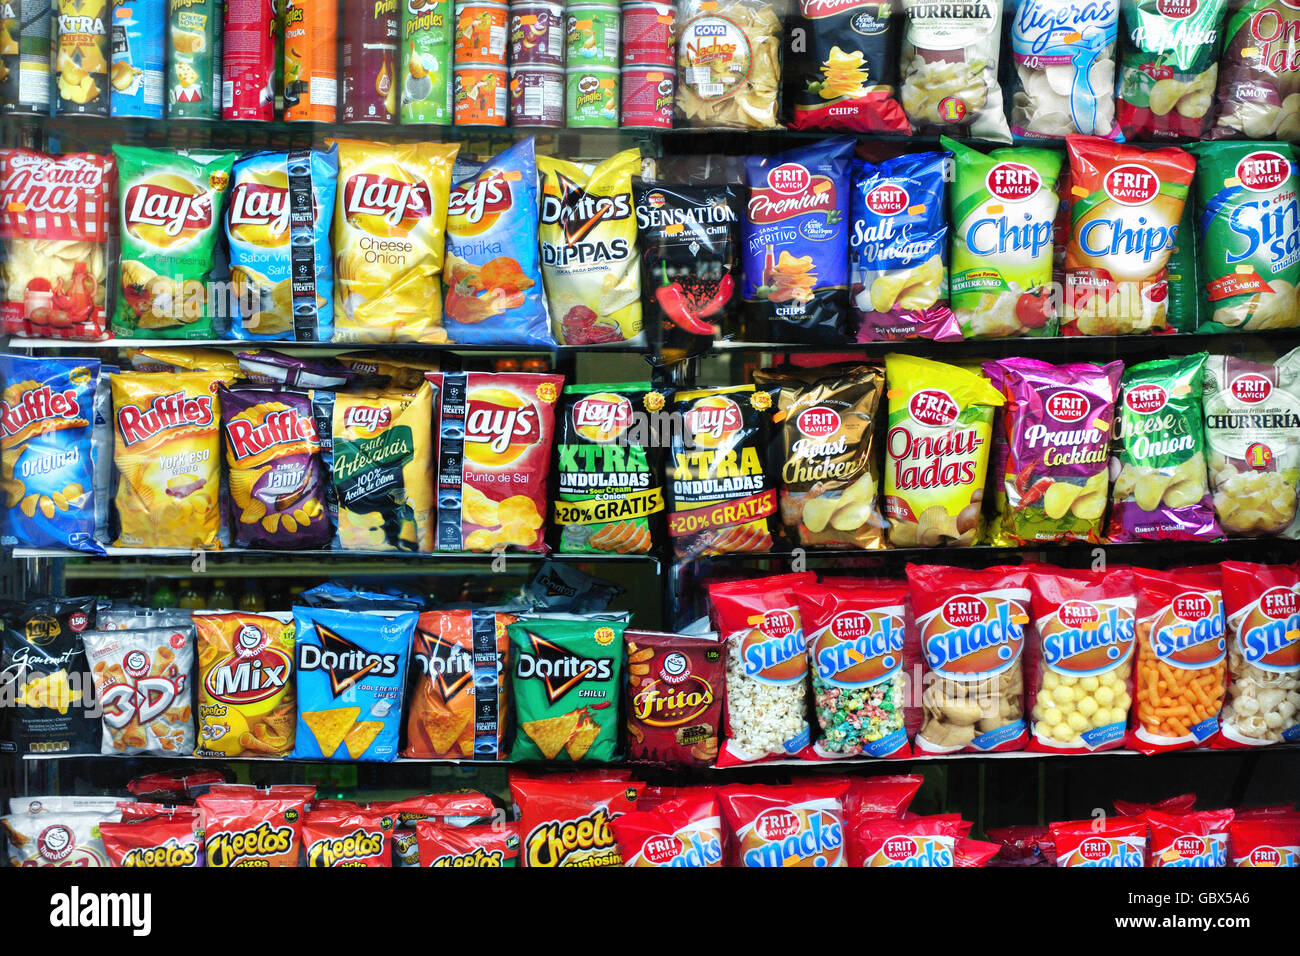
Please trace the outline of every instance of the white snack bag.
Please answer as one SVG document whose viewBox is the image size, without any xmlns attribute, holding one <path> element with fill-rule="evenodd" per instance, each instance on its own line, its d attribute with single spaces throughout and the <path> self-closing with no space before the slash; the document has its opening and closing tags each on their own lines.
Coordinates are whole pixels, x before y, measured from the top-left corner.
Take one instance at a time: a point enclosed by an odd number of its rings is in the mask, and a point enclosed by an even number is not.
<svg viewBox="0 0 1300 956">
<path fill-rule="evenodd" d="M 1059 138 L 1076 133 L 1121 139 L 1115 116 L 1116 43 L 1120 8 L 1117 0 L 1018 0 L 1010 29 L 1011 47 L 1016 69 L 1017 88 L 1012 99 L 1011 130 L 1014 135 L 1035 138 Z"/>
</svg>

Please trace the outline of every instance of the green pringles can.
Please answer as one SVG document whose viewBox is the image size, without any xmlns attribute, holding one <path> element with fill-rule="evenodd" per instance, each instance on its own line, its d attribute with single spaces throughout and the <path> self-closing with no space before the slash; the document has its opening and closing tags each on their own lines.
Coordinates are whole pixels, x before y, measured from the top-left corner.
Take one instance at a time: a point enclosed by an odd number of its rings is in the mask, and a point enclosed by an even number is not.
<svg viewBox="0 0 1300 956">
<path fill-rule="evenodd" d="M 223 0 L 169 0 L 167 30 L 168 119 L 220 119 L 222 58 L 220 44 L 223 19 Z"/>
<path fill-rule="evenodd" d="M 620 66 L 619 54 L 620 50 L 621 10 L 617 4 L 586 3 L 569 5 L 566 9 L 566 49 L 567 65 L 571 68 L 584 67 L 615 68 Z"/>
<path fill-rule="evenodd" d="M 455 26 L 452 0 L 401 0 L 399 32 L 399 69 L 401 80 L 399 122 L 405 124 L 451 125 L 453 116 L 452 97 L 453 38 Z"/>
<path fill-rule="evenodd" d="M 617 68 L 587 67 L 567 67 L 566 72 L 565 112 L 566 126 L 572 128 L 612 128 L 618 126 L 620 97 L 620 72 Z"/>
</svg>

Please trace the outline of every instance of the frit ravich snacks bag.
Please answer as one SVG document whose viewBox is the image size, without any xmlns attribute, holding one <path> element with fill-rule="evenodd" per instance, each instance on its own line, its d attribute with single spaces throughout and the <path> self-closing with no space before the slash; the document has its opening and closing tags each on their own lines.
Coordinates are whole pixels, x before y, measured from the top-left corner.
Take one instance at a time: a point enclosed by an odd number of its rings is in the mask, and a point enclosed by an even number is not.
<svg viewBox="0 0 1300 956">
<path fill-rule="evenodd" d="M 1164 330 L 1168 325 L 1168 291 L 1167 268 L 1197 162 L 1188 152 L 1171 147 L 1149 151 L 1094 137 L 1072 136 L 1066 138 L 1070 164 L 1071 232 L 1066 254 L 1062 333 L 1070 335 L 1110 335 Z"/>
<path fill-rule="evenodd" d="M 1123 744 L 1131 698 L 1130 692 L 1135 630 L 1136 599 L 1132 571 L 1126 567 L 1100 571 L 1034 569 L 1029 576 L 1037 642 L 1025 655 L 1026 698 L 1033 701 L 1031 751 L 1085 753 L 1116 748 Z"/>
<path fill-rule="evenodd" d="M 847 245 L 851 177 L 850 168 L 854 142 L 851 137 L 839 137 L 771 156 L 749 156 L 745 163 L 745 181 L 749 189 L 747 214 L 742 228 L 743 298 L 746 303 L 746 336 L 755 341 L 835 343 L 845 341 L 849 275 Z"/>
<path fill-rule="evenodd" d="M 907 571 L 912 606 L 929 681 L 923 692 L 924 722 L 913 743 L 919 753 L 987 752 L 1023 749 L 1027 741 L 1023 707 L 1022 650 L 1033 633 L 1026 569 L 999 567 L 978 570 L 908 564 Z"/>
<path fill-rule="evenodd" d="M 890 543 L 896 547 L 931 547 L 944 544 L 973 545 L 979 532 L 985 480 L 990 455 L 994 409 L 1005 401 L 988 380 L 971 370 L 916 357 L 892 353 L 886 356 L 886 378 L 889 384 L 889 415 L 886 445 L 884 505 Z"/>
<path fill-rule="evenodd" d="M 1232 858 L 1231 865 L 1237 867 L 1300 868 L 1300 814 L 1289 814 L 1245 819 L 1240 816 L 1229 825 L 1229 833 Z"/>
<path fill-rule="evenodd" d="M 1118 361 L 1102 366 L 1083 363 L 1058 366 L 1032 359 L 1012 358 L 984 363 L 984 371 L 1007 398 L 999 423 L 1008 451 L 996 500 L 1000 514 L 993 531 L 994 545 L 1020 545 L 1034 541 L 1099 540 L 1107 499 L 1110 442 L 1113 431 L 1114 411 L 1123 365 Z"/>
<path fill-rule="evenodd" d="M 196 613 L 193 618 L 197 634 L 199 738 L 195 753 L 202 756 L 285 756 L 294 749 L 296 704 L 293 679 L 294 627 L 290 614 Z"/>
<path fill-rule="evenodd" d="M 801 755 L 811 740 L 806 711 L 808 676 L 805 635 L 794 588 L 815 583 L 815 575 L 809 572 L 715 584 L 709 587 L 710 615 L 727 649 L 726 743 L 719 755 L 719 766 Z"/>
<path fill-rule="evenodd" d="M 642 784 L 626 779 L 586 776 L 568 780 L 552 776 L 543 778 L 511 773 L 510 779 L 511 796 L 518 809 L 521 866 L 530 867 L 588 867 L 623 866 L 623 861 L 611 824 L 612 820 L 636 808 L 637 797 Z"/>
<path fill-rule="evenodd" d="M 949 276 L 949 300 L 964 337 L 1001 337 L 1024 334 L 1055 335 L 1056 311 L 1052 300 L 1054 224 L 1058 213 L 1057 183 L 1061 170 L 1061 153 L 1037 148 L 996 149 L 987 155 L 953 140 L 943 139 L 942 144 L 954 154 L 955 178 L 947 193 L 952 229 L 952 252 Z"/>
<path fill-rule="evenodd" d="M 721 788 L 720 797 L 724 816 L 733 839 L 737 865 L 747 867 L 846 867 L 844 814 L 842 800 L 849 787 L 849 780 L 832 778 L 828 782 L 770 786 L 737 784 Z"/>
<path fill-rule="evenodd" d="M 863 816 L 849 822 L 849 843 L 850 865 L 869 867 L 955 867 L 956 847 L 964 827 L 968 830 L 970 825 L 946 815 L 930 817 L 911 816 L 907 819 Z"/>
<path fill-rule="evenodd" d="M 1214 139 L 1230 138 L 1296 140 L 1300 137 L 1300 48 L 1300 11 L 1287 0 L 1245 0 L 1240 6 L 1234 5 L 1224 27 L 1225 45 L 1216 99 L 1219 104 L 1217 123 L 1209 134 Z"/>
<path fill-rule="evenodd" d="M 1082 821 L 1052 823 L 1049 830 L 1056 849 L 1057 867 L 1145 867 L 1147 837 L 1145 820 L 1123 816 Z"/>
<path fill-rule="evenodd" d="M 335 341 L 348 342 L 411 342 L 442 343 L 450 340 L 442 322 L 442 274 L 445 230 L 452 169 L 460 144 L 410 143 L 389 144 L 342 139 L 337 143 L 339 167 L 333 240 L 336 284 L 334 294 Z"/>
<path fill-rule="evenodd" d="M 727 648 L 713 635 L 697 637 L 646 631 L 626 631 L 625 638 L 628 658 L 627 697 L 628 758 L 632 761 L 667 766 L 694 767 L 711 765 L 717 757 L 725 678 Z"/>
<path fill-rule="evenodd" d="M 722 867 L 726 865 L 724 858 L 724 835 L 717 793 L 712 787 L 698 787 L 685 791 L 683 795 L 661 803 L 652 810 L 638 810 L 621 815 L 611 822 L 625 867 Z"/>
<path fill-rule="evenodd" d="M 1110 468 L 1113 502 L 1106 536 L 1113 542 L 1140 540 L 1211 540 L 1221 536 L 1209 494 L 1201 405 L 1206 352 L 1188 356 L 1147 362 L 1127 368 L 1122 379 L 1122 397 L 1116 408 L 1116 428 Z"/>
<path fill-rule="evenodd" d="M 1148 861 L 1150 866 L 1157 867 L 1176 866 L 1181 867 L 1222 867 L 1227 865 L 1228 830 L 1235 813 L 1229 809 L 1183 813 L 1174 813 L 1150 809 L 1145 815 L 1149 833 Z"/>
<path fill-rule="evenodd" d="M 158 756 L 181 756 L 193 753 L 195 741 L 191 680 L 194 660 L 195 628 L 188 623 L 178 627 L 84 632 L 86 657 L 95 682 L 95 692 L 103 713 L 102 753 L 110 755 L 148 754 Z"/>
<path fill-rule="evenodd" d="M 1138 598 L 1137 647 L 1134 704 L 1128 746 L 1148 754 L 1200 746 L 1216 734 L 1226 686 L 1226 631 L 1220 570 L 1214 566 L 1161 571 L 1134 569 Z"/>
<path fill-rule="evenodd" d="M 112 158 L 82 153 L 53 156 L 21 149 L 0 149 L 0 238 L 6 250 L 0 265 L 0 327 L 6 335 L 98 339 L 106 333 L 107 249 L 114 170 Z"/>
<path fill-rule="evenodd" d="M 1220 714 L 1220 735 L 1214 741 L 1215 746 L 1254 746 L 1300 739 L 1300 605 L 1300 565 L 1262 565 L 1228 560 L 1221 564 L 1224 602 L 1229 636 L 1228 655 L 1231 678 L 1228 697 Z"/>
</svg>

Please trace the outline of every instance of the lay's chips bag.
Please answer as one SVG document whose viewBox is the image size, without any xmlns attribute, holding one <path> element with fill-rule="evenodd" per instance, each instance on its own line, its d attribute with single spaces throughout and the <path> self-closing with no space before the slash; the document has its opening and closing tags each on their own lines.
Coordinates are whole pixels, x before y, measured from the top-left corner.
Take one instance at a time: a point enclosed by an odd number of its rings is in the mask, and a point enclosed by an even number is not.
<svg viewBox="0 0 1300 956">
<path fill-rule="evenodd" d="M 338 160 L 336 147 L 327 151 L 311 150 L 257 153 L 236 161 L 226 221 L 235 298 L 231 335 L 235 339 L 329 341 L 333 332 L 333 265 L 330 250 L 330 228 L 333 217 Z"/>
<path fill-rule="evenodd" d="M 333 237 L 336 291 L 334 299 L 335 340 L 342 342 L 410 342 L 445 343 L 449 339 L 442 325 L 441 277 L 451 172 L 460 144 L 409 143 L 391 144 L 353 140 L 338 140 L 339 169 Z"/>
</svg>

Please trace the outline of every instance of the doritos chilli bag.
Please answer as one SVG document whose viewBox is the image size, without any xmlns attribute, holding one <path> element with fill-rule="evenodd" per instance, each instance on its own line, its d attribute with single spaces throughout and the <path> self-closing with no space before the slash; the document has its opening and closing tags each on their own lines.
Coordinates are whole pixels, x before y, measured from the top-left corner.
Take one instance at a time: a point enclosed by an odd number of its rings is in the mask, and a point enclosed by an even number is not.
<svg viewBox="0 0 1300 956">
<path fill-rule="evenodd" d="M 612 825 L 625 867 L 725 867 L 724 850 L 725 838 L 717 794 L 712 787 L 698 787 L 682 796 L 667 801 L 650 810 L 636 810 L 614 818 Z"/>
<path fill-rule="evenodd" d="M 1219 105 L 1217 121 L 1209 135 L 1211 139 L 1242 138 L 1253 140 L 1270 139 L 1297 141 L 1300 137 L 1300 56 L 1300 11 L 1288 0 L 1245 0 L 1240 5 L 1234 4 L 1224 27 L 1225 44 L 1215 99 Z"/>
<path fill-rule="evenodd" d="M 289 614 L 196 613 L 193 617 L 198 643 L 198 744 L 194 753 L 201 756 L 261 756 L 284 757 L 294 749 L 296 710 L 293 678 L 294 626 Z"/>
<path fill-rule="evenodd" d="M 511 797 L 518 810 L 521 864 L 526 867 L 599 867 L 624 865 L 611 824 L 612 820 L 636 808 L 637 797 L 642 784 L 629 780 L 602 778 L 570 780 L 531 777 L 510 774 Z"/>
<path fill-rule="evenodd" d="M 198 814 L 117 823 L 107 822 L 100 824 L 99 831 L 110 866 L 117 867 L 200 867 L 205 864 L 204 843 Z"/>
<path fill-rule="evenodd" d="M 825 783 L 766 786 L 735 784 L 720 789 L 720 803 L 733 840 L 737 865 L 748 867 L 847 867 L 845 828 L 842 800 L 848 788 L 848 779 L 832 779 Z"/>
<path fill-rule="evenodd" d="M 193 753 L 195 744 L 192 679 L 196 630 L 191 623 L 180 627 L 109 631 L 88 631 L 84 633 L 87 660 L 95 682 L 95 690 L 102 712 L 103 735 L 101 752 L 110 755 L 150 754 L 157 756 L 184 756 Z"/>
<path fill-rule="evenodd" d="M 231 793 L 227 794 L 210 793 L 198 797 L 196 801 L 201 811 L 207 867 L 296 867 L 302 847 L 303 821 L 309 798 L 296 794 L 281 794 L 273 787 L 270 792 Z"/>
<path fill-rule="evenodd" d="M 1228 629 L 1229 695 L 1220 714 L 1220 733 L 1212 744 L 1217 747 L 1245 747 L 1300 740 L 1300 593 L 1300 565 L 1264 565 L 1227 560 L 1221 564 L 1224 604 Z"/>
</svg>

